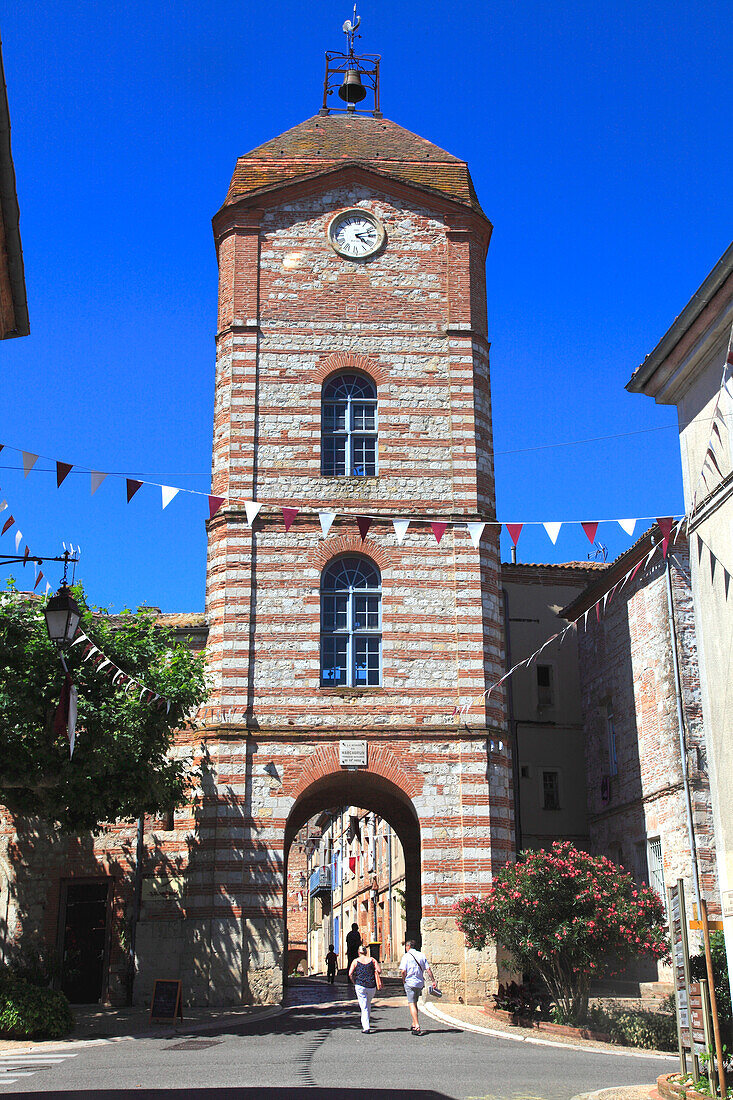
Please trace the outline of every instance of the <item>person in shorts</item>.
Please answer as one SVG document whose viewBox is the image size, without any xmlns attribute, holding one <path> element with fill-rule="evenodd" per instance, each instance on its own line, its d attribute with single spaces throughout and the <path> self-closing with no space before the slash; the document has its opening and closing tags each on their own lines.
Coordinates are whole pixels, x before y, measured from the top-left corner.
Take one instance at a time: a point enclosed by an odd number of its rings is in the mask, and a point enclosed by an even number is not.
<svg viewBox="0 0 733 1100">
<path fill-rule="evenodd" d="M 424 987 L 426 973 L 433 983 L 435 979 L 427 958 L 423 953 L 416 948 L 415 941 L 408 939 L 405 944 L 405 953 L 400 963 L 400 974 L 403 981 L 412 1023 L 411 1031 L 413 1035 L 422 1035 L 418 1017 L 418 1001 Z"/>
</svg>

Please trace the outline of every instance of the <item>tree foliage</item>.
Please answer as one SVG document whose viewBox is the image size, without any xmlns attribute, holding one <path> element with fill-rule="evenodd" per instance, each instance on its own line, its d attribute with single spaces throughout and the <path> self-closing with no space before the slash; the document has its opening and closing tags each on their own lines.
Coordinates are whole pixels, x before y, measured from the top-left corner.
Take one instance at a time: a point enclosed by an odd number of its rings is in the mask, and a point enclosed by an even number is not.
<svg viewBox="0 0 733 1100">
<path fill-rule="evenodd" d="M 64 679 L 57 649 L 48 639 L 43 614 L 44 601 L 19 593 L 11 586 L 0 598 L 0 801 L 15 815 L 41 817 L 68 832 L 97 831 L 104 822 L 134 819 L 142 813 L 168 812 L 184 801 L 191 777 L 189 761 L 171 753 L 174 731 L 186 725 L 186 717 L 207 697 L 204 656 L 193 653 L 156 624 L 155 615 L 142 611 L 113 617 L 87 607 L 80 587 L 72 590 L 83 611 L 81 627 L 120 668 L 171 702 L 169 710 L 139 700 L 139 693 L 114 686 L 109 677 L 95 670 L 93 661 L 83 661 L 84 645 L 73 646 L 65 652 L 69 673 L 78 690 L 77 742 L 71 760 L 66 735 L 54 733 L 54 718 Z"/>
<path fill-rule="evenodd" d="M 616 972 L 636 957 L 666 958 L 669 950 L 664 924 L 665 914 L 661 899 L 645 885 L 638 885 L 630 875 L 604 857 L 591 856 L 567 843 L 555 842 L 551 849 L 523 853 L 518 863 L 505 866 L 496 877 L 489 892 L 481 897 L 468 897 L 456 903 L 457 922 L 471 948 L 481 949 L 492 939 L 505 947 L 518 970 L 541 975 L 567 1022 L 582 1020 L 586 1014 L 591 980 Z"/>
</svg>

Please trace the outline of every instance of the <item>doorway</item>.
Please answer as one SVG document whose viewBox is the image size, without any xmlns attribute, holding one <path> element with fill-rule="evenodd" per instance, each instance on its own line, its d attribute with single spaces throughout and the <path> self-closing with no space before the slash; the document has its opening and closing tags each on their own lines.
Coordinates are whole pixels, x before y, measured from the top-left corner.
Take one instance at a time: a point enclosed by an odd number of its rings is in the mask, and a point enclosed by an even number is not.
<svg viewBox="0 0 733 1100">
<path fill-rule="evenodd" d="M 61 988 L 71 1004 L 86 1004 L 99 1003 L 102 999 L 105 984 L 108 910 L 109 906 L 109 881 L 66 882 L 62 898 L 61 917 Z"/>
</svg>

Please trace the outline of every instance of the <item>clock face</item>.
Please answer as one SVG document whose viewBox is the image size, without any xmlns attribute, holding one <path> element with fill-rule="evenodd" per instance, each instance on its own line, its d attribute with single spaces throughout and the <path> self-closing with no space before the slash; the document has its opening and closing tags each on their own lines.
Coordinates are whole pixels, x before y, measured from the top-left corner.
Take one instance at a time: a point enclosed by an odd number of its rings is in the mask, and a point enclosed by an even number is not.
<svg viewBox="0 0 733 1100">
<path fill-rule="evenodd" d="M 347 258 L 360 259 L 370 256 L 377 252 L 385 240 L 385 231 L 380 221 L 368 211 L 357 208 L 340 212 L 332 220 L 329 226 L 328 237 L 331 245 L 338 254 Z"/>
</svg>

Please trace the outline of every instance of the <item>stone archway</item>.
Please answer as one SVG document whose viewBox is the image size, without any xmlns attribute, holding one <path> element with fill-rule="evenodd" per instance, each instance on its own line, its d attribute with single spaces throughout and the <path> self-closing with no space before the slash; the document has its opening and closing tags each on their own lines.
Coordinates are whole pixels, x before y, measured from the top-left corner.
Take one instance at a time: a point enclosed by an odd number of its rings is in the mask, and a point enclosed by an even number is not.
<svg viewBox="0 0 733 1100">
<path fill-rule="evenodd" d="M 286 884 L 288 859 L 293 840 L 303 824 L 324 810 L 337 807 L 353 806 L 373 812 L 389 824 L 401 843 L 405 861 L 405 934 L 420 940 L 422 911 L 422 870 L 420 828 L 418 816 L 410 798 L 397 784 L 380 774 L 370 771 L 348 771 L 342 769 L 321 775 L 306 785 L 291 808 L 284 833 L 283 874 Z M 283 901 L 284 936 L 287 944 L 287 892 Z M 311 774 L 320 770 L 318 761 L 311 763 Z"/>
</svg>

